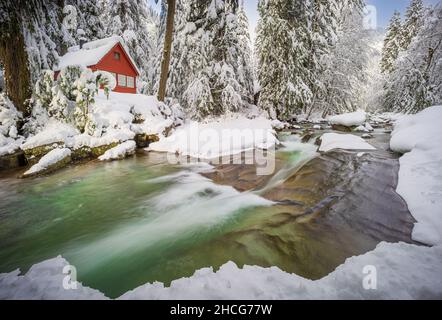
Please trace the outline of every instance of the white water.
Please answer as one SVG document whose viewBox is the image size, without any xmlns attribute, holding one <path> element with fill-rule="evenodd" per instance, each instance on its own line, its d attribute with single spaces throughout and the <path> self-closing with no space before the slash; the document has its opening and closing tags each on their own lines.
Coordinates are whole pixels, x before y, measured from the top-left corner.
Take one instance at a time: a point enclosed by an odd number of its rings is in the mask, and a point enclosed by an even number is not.
<svg viewBox="0 0 442 320">
<path fill-rule="evenodd" d="M 191 236 L 205 228 L 210 229 L 221 225 L 242 209 L 263 206 L 272 206 L 272 202 L 250 192 L 239 193 L 234 187 L 218 185 L 194 171 L 204 168 L 204 164 L 186 167 L 187 168 L 175 174 L 149 180 L 145 183 L 172 183 L 169 187 L 160 194 L 146 200 L 142 208 L 146 215 L 144 220 L 117 229 L 106 236 L 94 242 L 85 244 L 81 249 L 72 253 L 76 261 L 85 262 L 93 255 L 94 260 L 83 264 L 88 266 L 82 270 L 93 269 L 105 264 L 113 259 L 142 250 L 166 240 L 177 240 Z"/>
</svg>

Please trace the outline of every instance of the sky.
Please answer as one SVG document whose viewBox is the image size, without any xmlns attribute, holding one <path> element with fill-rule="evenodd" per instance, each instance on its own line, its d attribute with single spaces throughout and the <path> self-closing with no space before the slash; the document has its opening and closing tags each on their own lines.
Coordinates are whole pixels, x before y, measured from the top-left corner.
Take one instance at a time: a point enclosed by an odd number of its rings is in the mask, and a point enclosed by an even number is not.
<svg viewBox="0 0 442 320">
<path fill-rule="evenodd" d="M 377 16 L 378 27 L 383 28 L 387 27 L 390 19 L 396 9 L 403 14 L 405 13 L 406 9 L 410 2 L 410 0 L 366 0 L 367 5 L 371 5 L 376 8 Z M 257 7 L 258 0 L 244 0 L 245 5 L 249 20 L 251 33 L 253 38 L 255 28 L 257 24 L 258 20 L 258 16 Z M 442 0 L 423 0 L 426 5 L 441 3 Z M 154 4 L 155 0 L 147 0 L 152 4 Z"/>
</svg>

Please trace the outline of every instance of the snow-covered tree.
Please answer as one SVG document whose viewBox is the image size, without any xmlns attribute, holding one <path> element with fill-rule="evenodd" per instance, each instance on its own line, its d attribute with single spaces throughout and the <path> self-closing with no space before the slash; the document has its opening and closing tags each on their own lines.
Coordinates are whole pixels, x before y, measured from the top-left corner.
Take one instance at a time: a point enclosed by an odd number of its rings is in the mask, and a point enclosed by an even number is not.
<svg viewBox="0 0 442 320">
<path fill-rule="evenodd" d="M 80 37 L 83 36 L 86 41 L 91 41 L 103 38 L 104 36 L 104 27 L 100 17 L 101 16 L 100 7 L 96 0 L 66 0 L 64 5 L 71 5 L 75 7 L 77 14 L 75 18 L 77 23 L 76 28 L 72 31 L 72 35 L 77 45 L 80 43 Z M 79 30 L 85 31 L 83 35 L 79 34 L 78 31 Z"/>
<path fill-rule="evenodd" d="M 381 71 L 385 73 L 389 73 L 393 71 L 394 65 L 396 61 L 401 50 L 403 41 L 402 38 L 403 34 L 402 29 L 402 25 L 400 13 L 397 10 L 392 17 L 389 24 L 384 42 L 384 44 L 381 62 Z"/>
<path fill-rule="evenodd" d="M 74 118 L 77 129 L 81 132 L 85 132 L 86 127 L 88 123 L 90 107 L 95 101 L 95 96 L 98 90 L 96 79 L 96 75 L 89 69 L 85 69 L 82 73 L 79 79 L 75 80 L 76 91 L 75 89 L 76 99 L 76 107 L 74 113 Z"/>
<path fill-rule="evenodd" d="M 412 0 L 406 12 L 405 17 L 405 21 L 403 25 L 402 31 L 401 44 L 402 49 L 406 50 L 414 38 L 418 33 L 423 24 L 424 6 L 422 0 Z"/>
<path fill-rule="evenodd" d="M 80 77 L 82 72 L 84 71 L 84 67 L 80 66 L 68 66 L 61 70 L 57 80 L 59 86 L 63 93 L 69 100 L 74 101 L 76 97 L 75 94 L 76 87 L 74 82 Z"/>
<path fill-rule="evenodd" d="M 293 114 L 302 110 L 303 106 L 311 100 L 312 92 L 308 82 L 309 77 L 307 67 L 309 50 L 307 42 L 308 32 L 306 28 L 307 22 L 306 9 L 303 1 L 281 0 L 260 0 L 258 6 L 260 18 L 257 30 L 256 47 L 256 57 L 258 65 L 258 78 L 261 88 L 259 100 L 259 105 L 262 109 L 267 110 L 272 118 L 287 119 Z"/>
<path fill-rule="evenodd" d="M 36 82 L 35 89 L 35 96 L 38 103 L 45 108 L 48 109 L 50 104 L 52 101 L 53 97 L 54 77 L 54 72 L 50 70 L 45 70 L 42 75 L 40 79 Z"/>
<path fill-rule="evenodd" d="M 103 2 L 104 12 L 103 18 L 104 18 L 107 36 L 117 35 L 123 37 L 131 55 L 141 72 L 139 82 L 140 86 L 139 90 L 144 93 L 152 93 L 152 88 L 155 81 L 155 58 L 159 53 L 157 45 L 159 18 L 155 11 L 148 7 L 145 0 L 107 0 Z"/>
<path fill-rule="evenodd" d="M 189 0 L 178 0 L 177 7 L 176 28 L 173 45 L 173 52 L 167 90 L 167 95 L 173 98 L 177 98 L 191 117 L 202 118 L 211 115 L 219 115 L 229 111 L 237 111 L 243 108 L 252 98 L 252 83 L 246 74 L 253 74 L 252 65 L 246 63 L 247 57 L 251 56 L 251 49 L 243 42 L 240 34 L 242 30 L 238 16 L 238 1 L 226 0 L 207 0 L 203 1 Z"/>
<path fill-rule="evenodd" d="M 384 105 L 385 109 L 391 111 L 396 111 L 408 113 L 415 113 L 429 106 L 442 103 L 442 31 L 442 6 L 439 5 L 426 11 L 423 25 L 417 35 L 411 42 L 407 50 L 400 55 L 395 65 L 394 70 L 387 80 L 386 85 L 386 93 Z"/>
</svg>

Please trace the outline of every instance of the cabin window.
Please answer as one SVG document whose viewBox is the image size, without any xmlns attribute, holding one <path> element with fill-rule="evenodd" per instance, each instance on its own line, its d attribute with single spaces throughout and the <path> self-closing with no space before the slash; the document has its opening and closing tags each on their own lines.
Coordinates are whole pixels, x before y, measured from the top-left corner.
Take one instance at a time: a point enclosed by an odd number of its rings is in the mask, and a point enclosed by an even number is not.
<svg viewBox="0 0 442 320">
<path fill-rule="evenodd" d="M 135 81 L 134 77 L 127 76 L 127 87 L 130 88 L 134 88 L 135 86 Z"/>
<path fill-rule="evenodd" d="M 120 53 L 118 52 L 114 52 L 114 59 L 116 60 L 120 60 Z"/>
<path fill-rule="evenodd" d="M 126 87 L 127 85 L 127 77 L 124 75 L 119 74 L 118 77 L 118 85 L 121 87 Z"/>
</svg>

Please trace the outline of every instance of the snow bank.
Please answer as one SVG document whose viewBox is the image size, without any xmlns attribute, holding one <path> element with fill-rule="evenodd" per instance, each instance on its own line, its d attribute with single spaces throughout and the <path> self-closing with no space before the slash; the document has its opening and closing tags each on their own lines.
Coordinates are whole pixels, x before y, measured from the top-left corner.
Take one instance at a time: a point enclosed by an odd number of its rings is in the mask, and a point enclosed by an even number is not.
<svg viewBox="0 0 442 320">
<path fill-rule="evenodd" d="M 92 135 L 82 134 L 71 125 L 51 119 L 41 132 L 29 138 L 21 147 L 24 151 L 40 146 L 60 142 L 73 150 L 83 147 L 96 147 L 106 145 L 113 143 L 120 143 L 134 139 L 135 134 L 157 134 L 161 136 L 164 130 L 173 124 L 173 113 L 167 106 L 160 103 L 155 97 L 138 94 L 126 94 L 111 92 L 108 100 L 101 89 L 94 104 L 91 108 L 91 118 L 94 123 L 95 129 Z M 135 117 L 139 117 L 140 123 L 143 119 L 145 122 L 138 124 L 133 124 Z"/>
<path fill-rule="evenodd" d="M 33 166 L 27 171 L 23 175 L 26 176 L 40 172 L 46 170 L 47 168 L 68 157 L 71 155 L 71 150 L 66 148 L 56 148 L 41 158 L 39 162 Z"/>
<path fill-rule="evenodd" d="M 325 133 L 327 134 L 322 135 L 321 140 L 321 145 L 319 151 L 323 152 L 327 152 L 333 149 L 359 150 L 377 150 L 361 138 L 357 136 L 349 134 Z"/>
<path fill-rule="evenodd" d="M 78 130 L 70 125 L 51 119 L 44 129 L 40 132 L 34 136 L 30 137 L 21 147 L 22 150 L 26 150 L 35 148 L 35 147 L 52 144 L 58 142 L 66 143 L 69 139 L 79 134 Z"/>
<path fill-rule="evenodd" d="M 119 130 L 113 129 L 106 132 L 102 137 L 95 137 L 85 134 L 77 135 L 71 138 L 66 140 L 66 146 L 74 150 L 84 147 L 88 147 L 92 148 L 107 145 L 114 143 L 121 143 L 134 138 L 135 134 L 131 131 L 127 129 L 121 129 Z"/>
<path fill-rule="evenodd" d="M 173 112 L 169 107 L 159 102 L 156 97 L 139 94 L 128 94 L 111 92 L 108 100 L 104 93 L 101 89 L 92 108 L 92 116 L 94 120 L 96 128 L 95 136 L 99 136 L 105 131 L 109 129 L 125 129 L 130 130 L 137 134 L 157 134 L 161 135 L 165 129 L 173 124 Z M 133 120 L 144 120 L 144 123 L 133 124 Z"/>
<path fill-rule="evenodd" d="M 125 294 L 119 299 L 210 299 L 214 300 L 227 299 L 261 299 L 265 300 L 282 299 L 409 299 L 442 298 L 442 247 L 423 247 L 401 243 L 394 244 L 388 243 L 380 243 L 375 250 L 363 255 L 350 258 L 329 275 L 317 281 L 312 281 L 296 275 L 286 273 L 275 267 L 263 268 L 249 265 L 240 270 L 234 263 L 230 262 L 221 267 L 219 271 L 215 273 L 212 268 L 199 269 L 191 278 L 183 278 L 172 282 L 170 287 L 166 289 L 162 283 L 147 284 Z M 368 266 L 376 267 L 377 279 L 377 290 L 364 290 L 363 280 L 368 275 L 364 272 Z"/>
<path fill-rule="evenodd" d="M 397 191 L 406 201 L 410 211 L 417 221 L 413 230 L 413 239 L 431 245 L 442 244 L 442 146 L 441 142 L 442 132 L 442 106 L 434 106 L 415 115 L 405 116 L 401 118 L 396 122 L 390 143 L 391 150 L 405 154 L 400 159 L 399 181 Z"/>
<path fill-rule="evenodd" d="M 15 152 L 20 149 L 20 145 L 21 145 L 24 139 L 23 137 L 19 137 L 18 139 L 14 139 L 10 137 L 6 137 L 1 134 L 0 135 L 0 156 L 11 154 Z"/>
<path fill-rule="evenodd" d="M 366 120 L 367 116 L 366 112 L 360 110 L 352 113 L 341 114 L 343 115 L 329 116 L 328 121 L 332 124 L 341 125 L 349 127 L 354 126 L 359 126 L 364 124 Z"/>
<path fill-rule="evenodd" d="M 0 300 L 11 299 L 19 299 L 24 300 L 35 299 L 58 300 L 81 299 L 88 299 L 101 300 L 106 298 L 101 292 L 82 286 L 81 283 L 77 283 L 77 289 L 65 290 L 63 285 L 66 274 L 62 271 L 69 263 L 60 256 L 53 259 L 50 259 L 32 266 L 26 274 L 20 276 L 20 271 L 16 270 L 10 273 L 0 274 Z"/>
<path fill-rule="evenodd" d="M 240 153 L 247 150 L 252 150 L 256 148 L 265 149 L 269 149 L 275 146 L 278 142 L 276 134 L 272 128 L 272 121 L 262 117 L 251 120 L 241 115 L 232 115 L 209 122 L 201 123 L 190 121 L 183 126 L 177 129 L 171 136 L 150 145 L 149 150 L 164 152 L 176 153 L 201 159 L 211 159 L 223 156 Z"/>
<path fill-rule="evenodd" d="M 281 271 L 278 267 L 265 268 L 254 266 L 245 266 L 242 270 L 232 262 L 226 263 L 215 273 L 212 268 L 199 269 L 192 277 L 175 280 L 167 288 L 161 283 L 146 284 L 124 294 L 118 299 L 209 299 L 213 300 L 230 299 L 256 300 L 291 299 L 440 299 L 442 295 L 442 246 L 428 247 L 399 243 L 394 244 L 382 242 L 374 250 L 363 255 L 350 258 L 333 272 L 320 280 L 314 281 Z M 18 270 L 0 275 L 0 299 L 106 299 L 103 294 L 90 288 L 84 287 L 79 283 L 77 290 L 65 290 L 62 285 L 65 275 L 62 271 L 68 263 L 61 256 L 35 265 L 24 275 L 20 275 Z M 377 277 L 376 289 L 366 290 L 364 284 L 368 270 L 372 276 L 375 268 Z"/>
<path fill-rule="evenodd" d="M 116 160 L 125 158 L 126 156 L 134 153 L 136 148 L 136 144 L 135 141 L 130 140 L 123 143 L 107 151 L 101 156 L 98 159 L 101 161 L 112 160 Z"/>
</svg>

